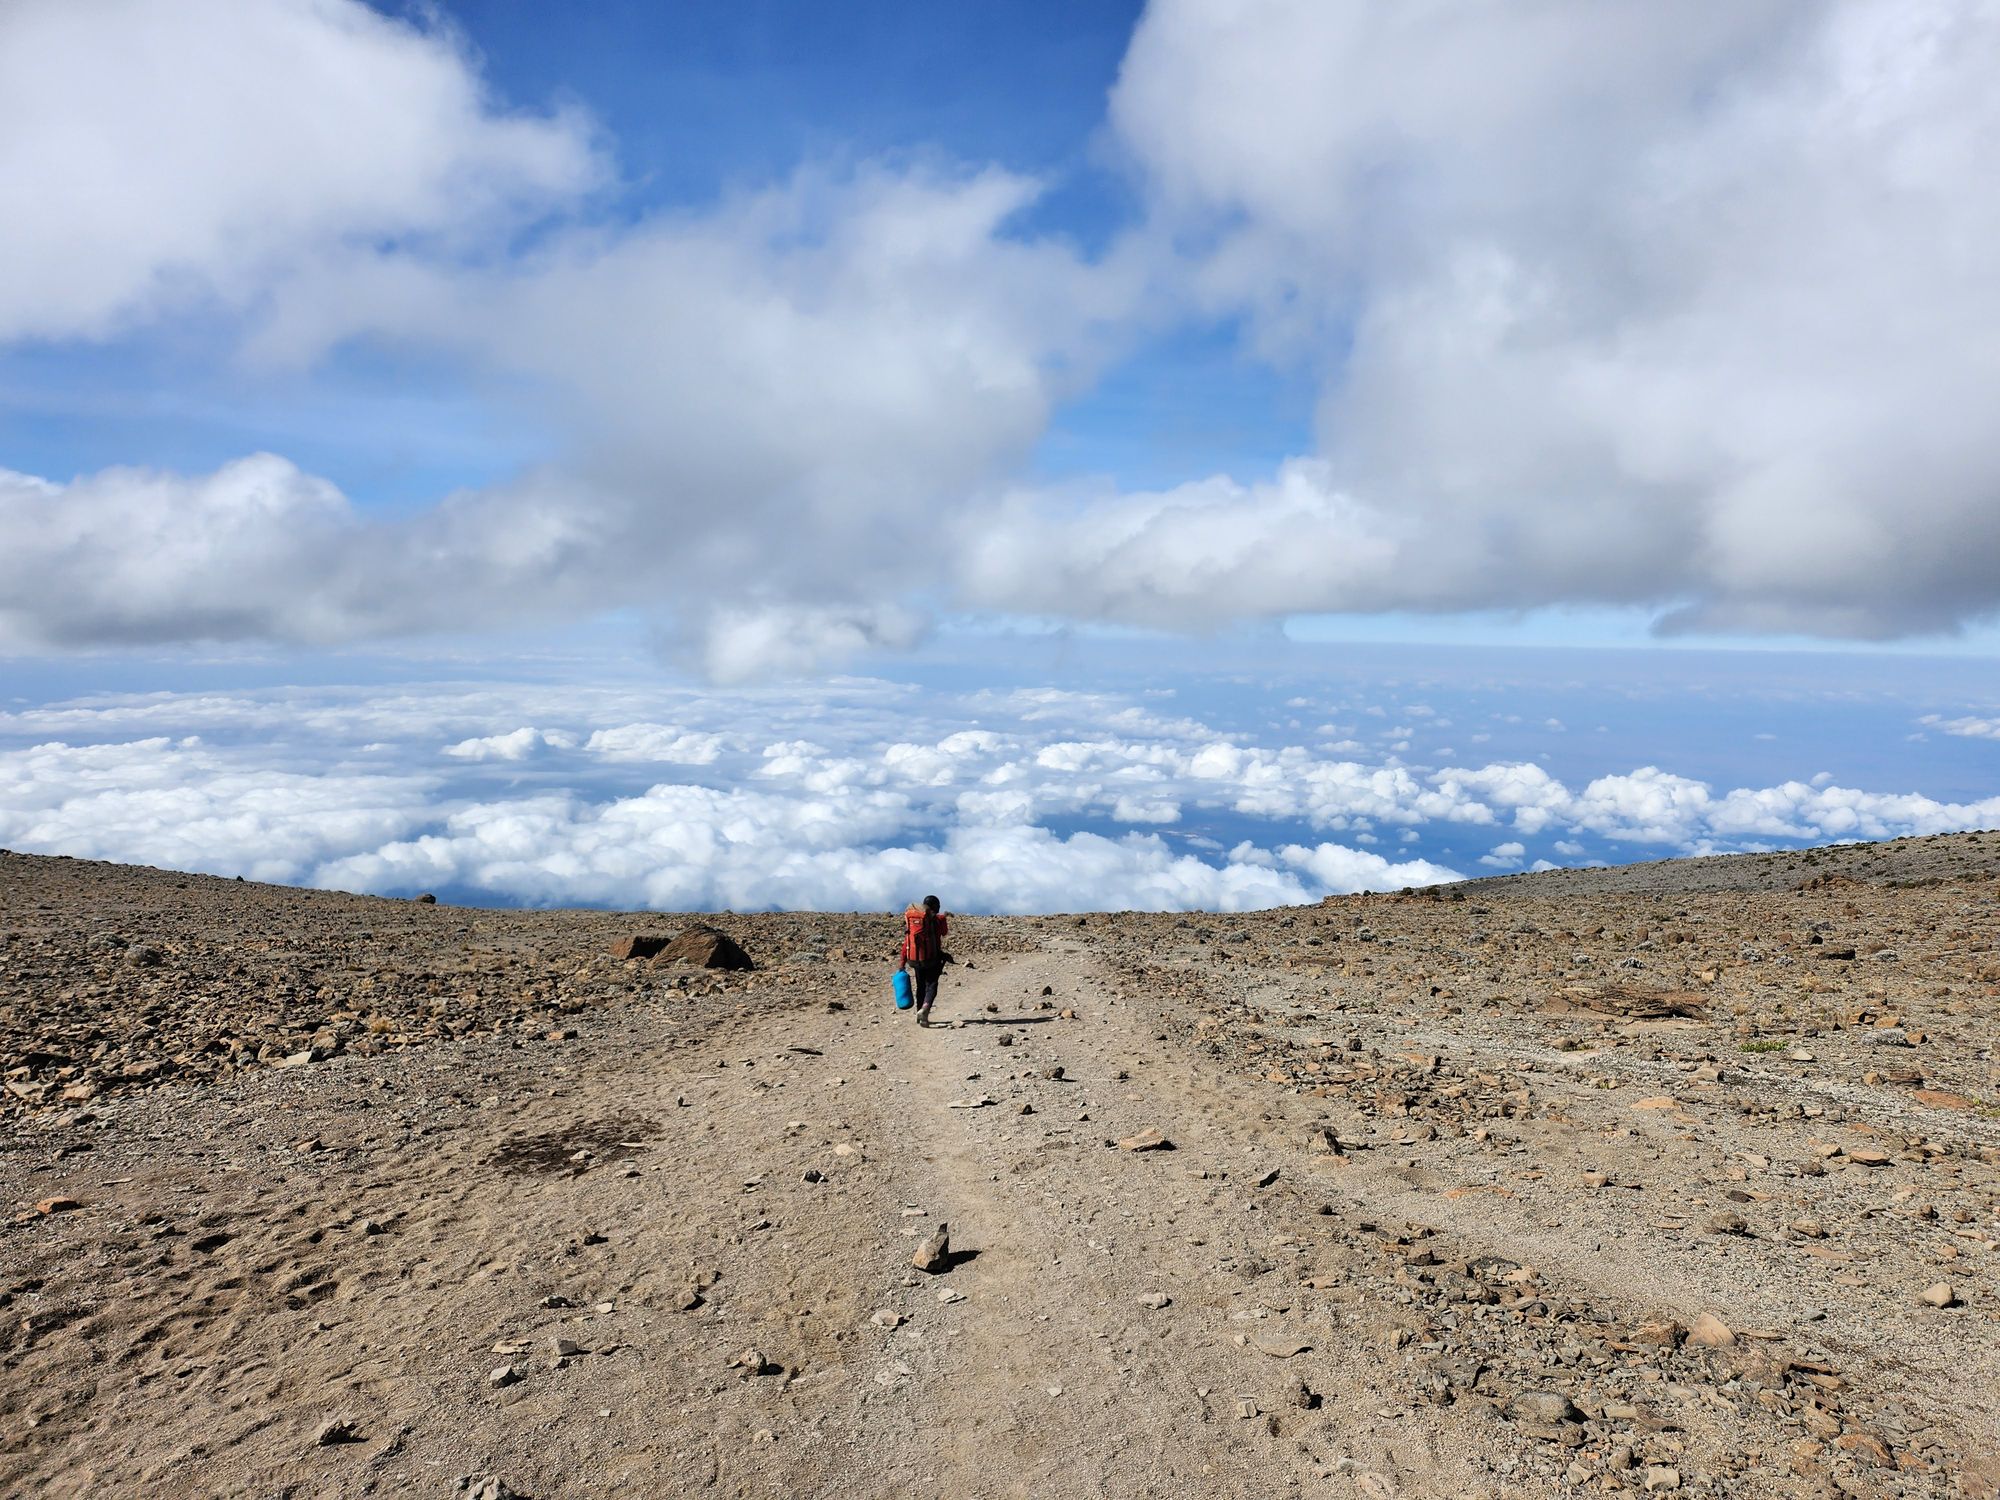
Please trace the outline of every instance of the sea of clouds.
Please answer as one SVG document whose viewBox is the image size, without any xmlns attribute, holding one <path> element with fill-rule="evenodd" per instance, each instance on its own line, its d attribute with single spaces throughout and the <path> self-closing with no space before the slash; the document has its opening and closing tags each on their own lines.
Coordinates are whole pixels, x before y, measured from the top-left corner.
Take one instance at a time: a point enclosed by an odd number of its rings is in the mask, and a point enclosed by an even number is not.
<svg viewBox="0 0 2000 1500">
<path fill-rule="evenodd" d="M 1251 685 L 1087 691 L 853 678 L 782 690 L 666 684 L 442 681 L 93 695 L 0 712 L 0 846 L 376 893 L 436 892 L 469 901 L 679 909 L 879 909 L 936 888 L 958 909 L 1015 912 L 1097 909 L 1249 909 L 1532 868 L 1928 833 L 2000 823 L 2000 799 L 1863 788 L 1811 767 L 1755 785 L 1724 786 L 1660 765 L 1588 766 L 1620 753 L 1612 741 L 1536 755 L 1528 747 L 1574 737 L 1554 718 L 1525 722 L 1504 700 L 1399 686 L 1305 694 Z M 1976 752 L 1964 718 L 1903 719 L 1918 766 L 1929 727 Z M 1682 717 L 1693 700 L 1684 695 L 1662 712 Z"/>
</svg>

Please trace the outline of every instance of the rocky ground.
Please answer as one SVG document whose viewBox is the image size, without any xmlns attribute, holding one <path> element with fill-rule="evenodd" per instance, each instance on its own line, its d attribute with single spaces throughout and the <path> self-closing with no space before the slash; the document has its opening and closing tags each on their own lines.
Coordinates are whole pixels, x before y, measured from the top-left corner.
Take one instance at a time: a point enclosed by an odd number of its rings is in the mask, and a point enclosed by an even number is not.
<svg viewBox="0 0 2000 1500">
<path fill-rule="evenodd" d="M 891 916 L 707 917 L 757 961 L 748 973 L 614 954 L 696 924 L 652 915 L 473 911 L 0 854 L 0 1493 L 75 1495 L 1521 1496 L 1583 1494 L 1992 1496 L 2000 1492 L 2000 836 L 1962 835 L 1789 854 L 1526 876 L 1244 916 L 1103 915 L 958 921 L 937 1029 L 920 1030 L 888 1002 Z"/>
</svg>

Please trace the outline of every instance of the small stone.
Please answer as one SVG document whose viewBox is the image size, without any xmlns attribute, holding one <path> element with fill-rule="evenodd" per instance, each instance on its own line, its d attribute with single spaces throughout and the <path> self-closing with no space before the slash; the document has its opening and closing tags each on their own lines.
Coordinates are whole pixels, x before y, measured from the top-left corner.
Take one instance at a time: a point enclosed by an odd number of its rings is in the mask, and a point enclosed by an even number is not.
<svg viewBox="0 0 2000 1500">
<path fill-rule="evenodd" d="M 1173 1143 L 1158 1129 L 1149 1127 L 1132 1136 L 1120 1140 L 1116 1143 L 1119 1149 L 1130 1152 L 1165 1151 L 1174 1149 Z"/>
<path fill-rule="evenodd" d="M 1958 1300 L 1953 1286 L 1946 1282 L 1939 1282 L 1923 1290 L 1919 1295 L 1919 1300 L 1929 1306 L 1941 1309 L 1955 1306 Z"/>
<path fill-rule="evenodd" d="M 730 1361 L 730 1367 L 741 1369 L 749 1376 L 760 1376 L 775 1371 L 777 1367 L 760 1351 L 754 1348 L 745 1348 Z"/>
<path fill-rule="evenodd" d="M 947 1224 L 940 1223 L 934 1233 L 920 1244 L 912 1256 L 911 1263 L 916 1269 L 931 1274 L 939 1274 L 948 1270 L 952 1262 Z"/>
<path fill-rule="evenodd" d="M 944 1305 L 949 1305 L 966 1300 L 966 1295 L 958 1290 L 947 1287 L 938 1292 L 938 1301 Z"/>
<path fill-rule="evenodd" d="M 1238 1419 L 1247 1420 L 1254 1419 L 1261 1413 L 1255 1401 L 1249 1398 L 1242 1398 L 1237 1402 L 1236 1411 Z"/>
<path fill-rule="evenodd" d="M 902 1325 L 906 1320 L 904 1316 L 898 1312 L 887 1309 L 881 1309 L 872 1314 L 870 1321 L 874 1326 L 884 1329 L 894 1329 Z"/>
<path fill-rule="evenodd" d="M 1137 1300 L 1139 1305 L 1155 1310 L 1163 1309 L 1170 1305 L 1172 1300 L 1170 1296 L 1163 1292 L 1153 1292 L 1140 1296 Z"/>
<path fill-rule="evenodd" d="M 514 1384 L 521 1378 L 520 1373 L 515 1365 L 510 1362 L 496 1367 L 490 1371 L 487 1379 L 490 1387 L 499 1388 Z"/>
<path fill-rule="evenodd" d="M 1310 1351 L 1312 1345 L 1293 1336 L 1282 1333 L 1267 1333 L 1258 1335 L 1251 1342 L 1261 1352 L 1274 1359 L 1288 1359 Z"/>
<path fill-rule="evenodd" d="M 1672 1467 L 1659 1465 L 1649 1465 L 1645 1472 L 1643 1483 L 1645 1491 L 1652 1493 L 1679 1490 L 1682 1482 L 1678 1469 Z"/>
<path fill-rule="evenodd" d="M 1748 1225 L 1739 1214 L 1727 1211 L 1721 1211 L 1708 1215 L 1703 1223 L 1703 1232 L 1714 1235 L 1742 1236 L 1748 1234 Z"/>
<path fill-rule="evenodd" d="M 463 1492 L 465 1500 L 528 1500 L 522 1493 L 514 1489 L 501 1478 L 489 1476 L 477 1479 L 467 1478 L 460 1481 L 460 1488 Z"/>
<path fill-rule="evenodd" d="M 1866 1147 L 1848 1148 L 1845 1153 L 1847 1159 L 1859 1165 L 1871 1167 L 1880 1167 L 1888 1164 L 1892 1158 L 1889 1153 L 1878 1148 Z"/>
<path fill-rule="evenodd" d="M 1255 1185 L 1259 1188 L 1269 1187 L 1277 1181 L 1280 1174 L 1279 1169 L 1274 1167 L 1262 1174 L 1256 1181 Z"/>
<path fill-rule="evenodd" d="M 348 1419 L 336 1418 L 323 1423 L 316 1431 L 314 1439 L 315 1445 L 324 1447 L 360 1441 L 361 1436 L 355 1424 Z"/>
<path fill-rule="evenodd" d="M 73 1198 L 57 1196 L 40 1200 L 35 1205 L 35 1212 L 40 1215 L 47 1216 L 81 1209 L 84 1205 L 81 1201 Z"/>
<path fill-rule="evenodd" d="M 567 1359 L 582 1355 L 588 1351 L 581 1345 L 569 1338 L 557 1335 L 551 1342 L 551 1352 L 553 1360 L 558 1364 Z"/>
<path fill-rule="evenodd" d="M 1707 1348 L 1723 1348 L 1732 1346 L 1734 1342 L 1734 1333 L 1716 1314 L 1704 1312 L 1695 1319 L 1687 1334 L 1687 1341 L 1691 1346 Z"/>
<path fill-rule="evenodd" d="M 1508 1413 L 1516 1419 L 1547 1424 L 1554 1424 L 1581 1420 L 1581 1415 L 1567 1397 L 1559 1392 L 1530 1390 L 1516 1394 L 1508 1404 Z"/>
</svg>

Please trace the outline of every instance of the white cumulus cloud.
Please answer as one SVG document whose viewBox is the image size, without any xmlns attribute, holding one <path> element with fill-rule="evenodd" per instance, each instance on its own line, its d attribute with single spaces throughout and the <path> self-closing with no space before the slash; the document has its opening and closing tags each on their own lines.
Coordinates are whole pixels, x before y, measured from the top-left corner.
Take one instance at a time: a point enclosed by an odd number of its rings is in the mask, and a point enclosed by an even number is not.
<svg viewBox="0 0 2000 1500">
<path fill-rule="evenodd" d="M 472 737 L 444 747 L 442 754 L 463 760 L 516 762 L 529 760 L 551 750 L 574 749 L 577 743 L 575 736 L 559 730 L 545 731 L 529 725 L 502 734 Z"/>
<path fill-rule="evenodd" d="M 1960 737 L 2000 739 L 2000 718 L 1964 716 L 1949 719 L 1934 714 L 1921 717 L 1920 722 L 1938 729 L 1947 734 Z"/>
<path fill-rule="evenodd" d="M 465 45 L 445 26 L 396 20 L 353 0 L 88 0 L 11 0 L 0 8 L 0 200 L 10 204 L 10 231 L 0 237 L 0 338 L 103 336 L 153 316 L 216 302 L 238 308 L 329 259 L 372 256 L 383 242 L 418 242 L 445 256 L 585 193 L 606 173 L 590 124 L 576 113 L 512 112 L 492 100 Z"/>
</svg>

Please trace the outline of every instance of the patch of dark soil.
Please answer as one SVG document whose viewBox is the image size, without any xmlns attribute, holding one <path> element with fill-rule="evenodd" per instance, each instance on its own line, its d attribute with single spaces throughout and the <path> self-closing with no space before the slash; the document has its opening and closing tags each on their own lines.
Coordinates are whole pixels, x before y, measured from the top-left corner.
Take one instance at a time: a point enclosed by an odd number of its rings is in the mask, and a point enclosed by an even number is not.
<svg viewBox="0 0 2000 1500">
<path fill-rule="evenodd" d="M 492 1158 L 494 1164 L 516 1175 L 559 1175 L 576 1176 L 608 1160 L 621 1160 L 660 1132 L 659 1122 L 638 1117 L 617 1117 L 576 1123 L 561 1130 L 535 1134 L 518 1134 L 505 1140 Z"/>
</svg>

